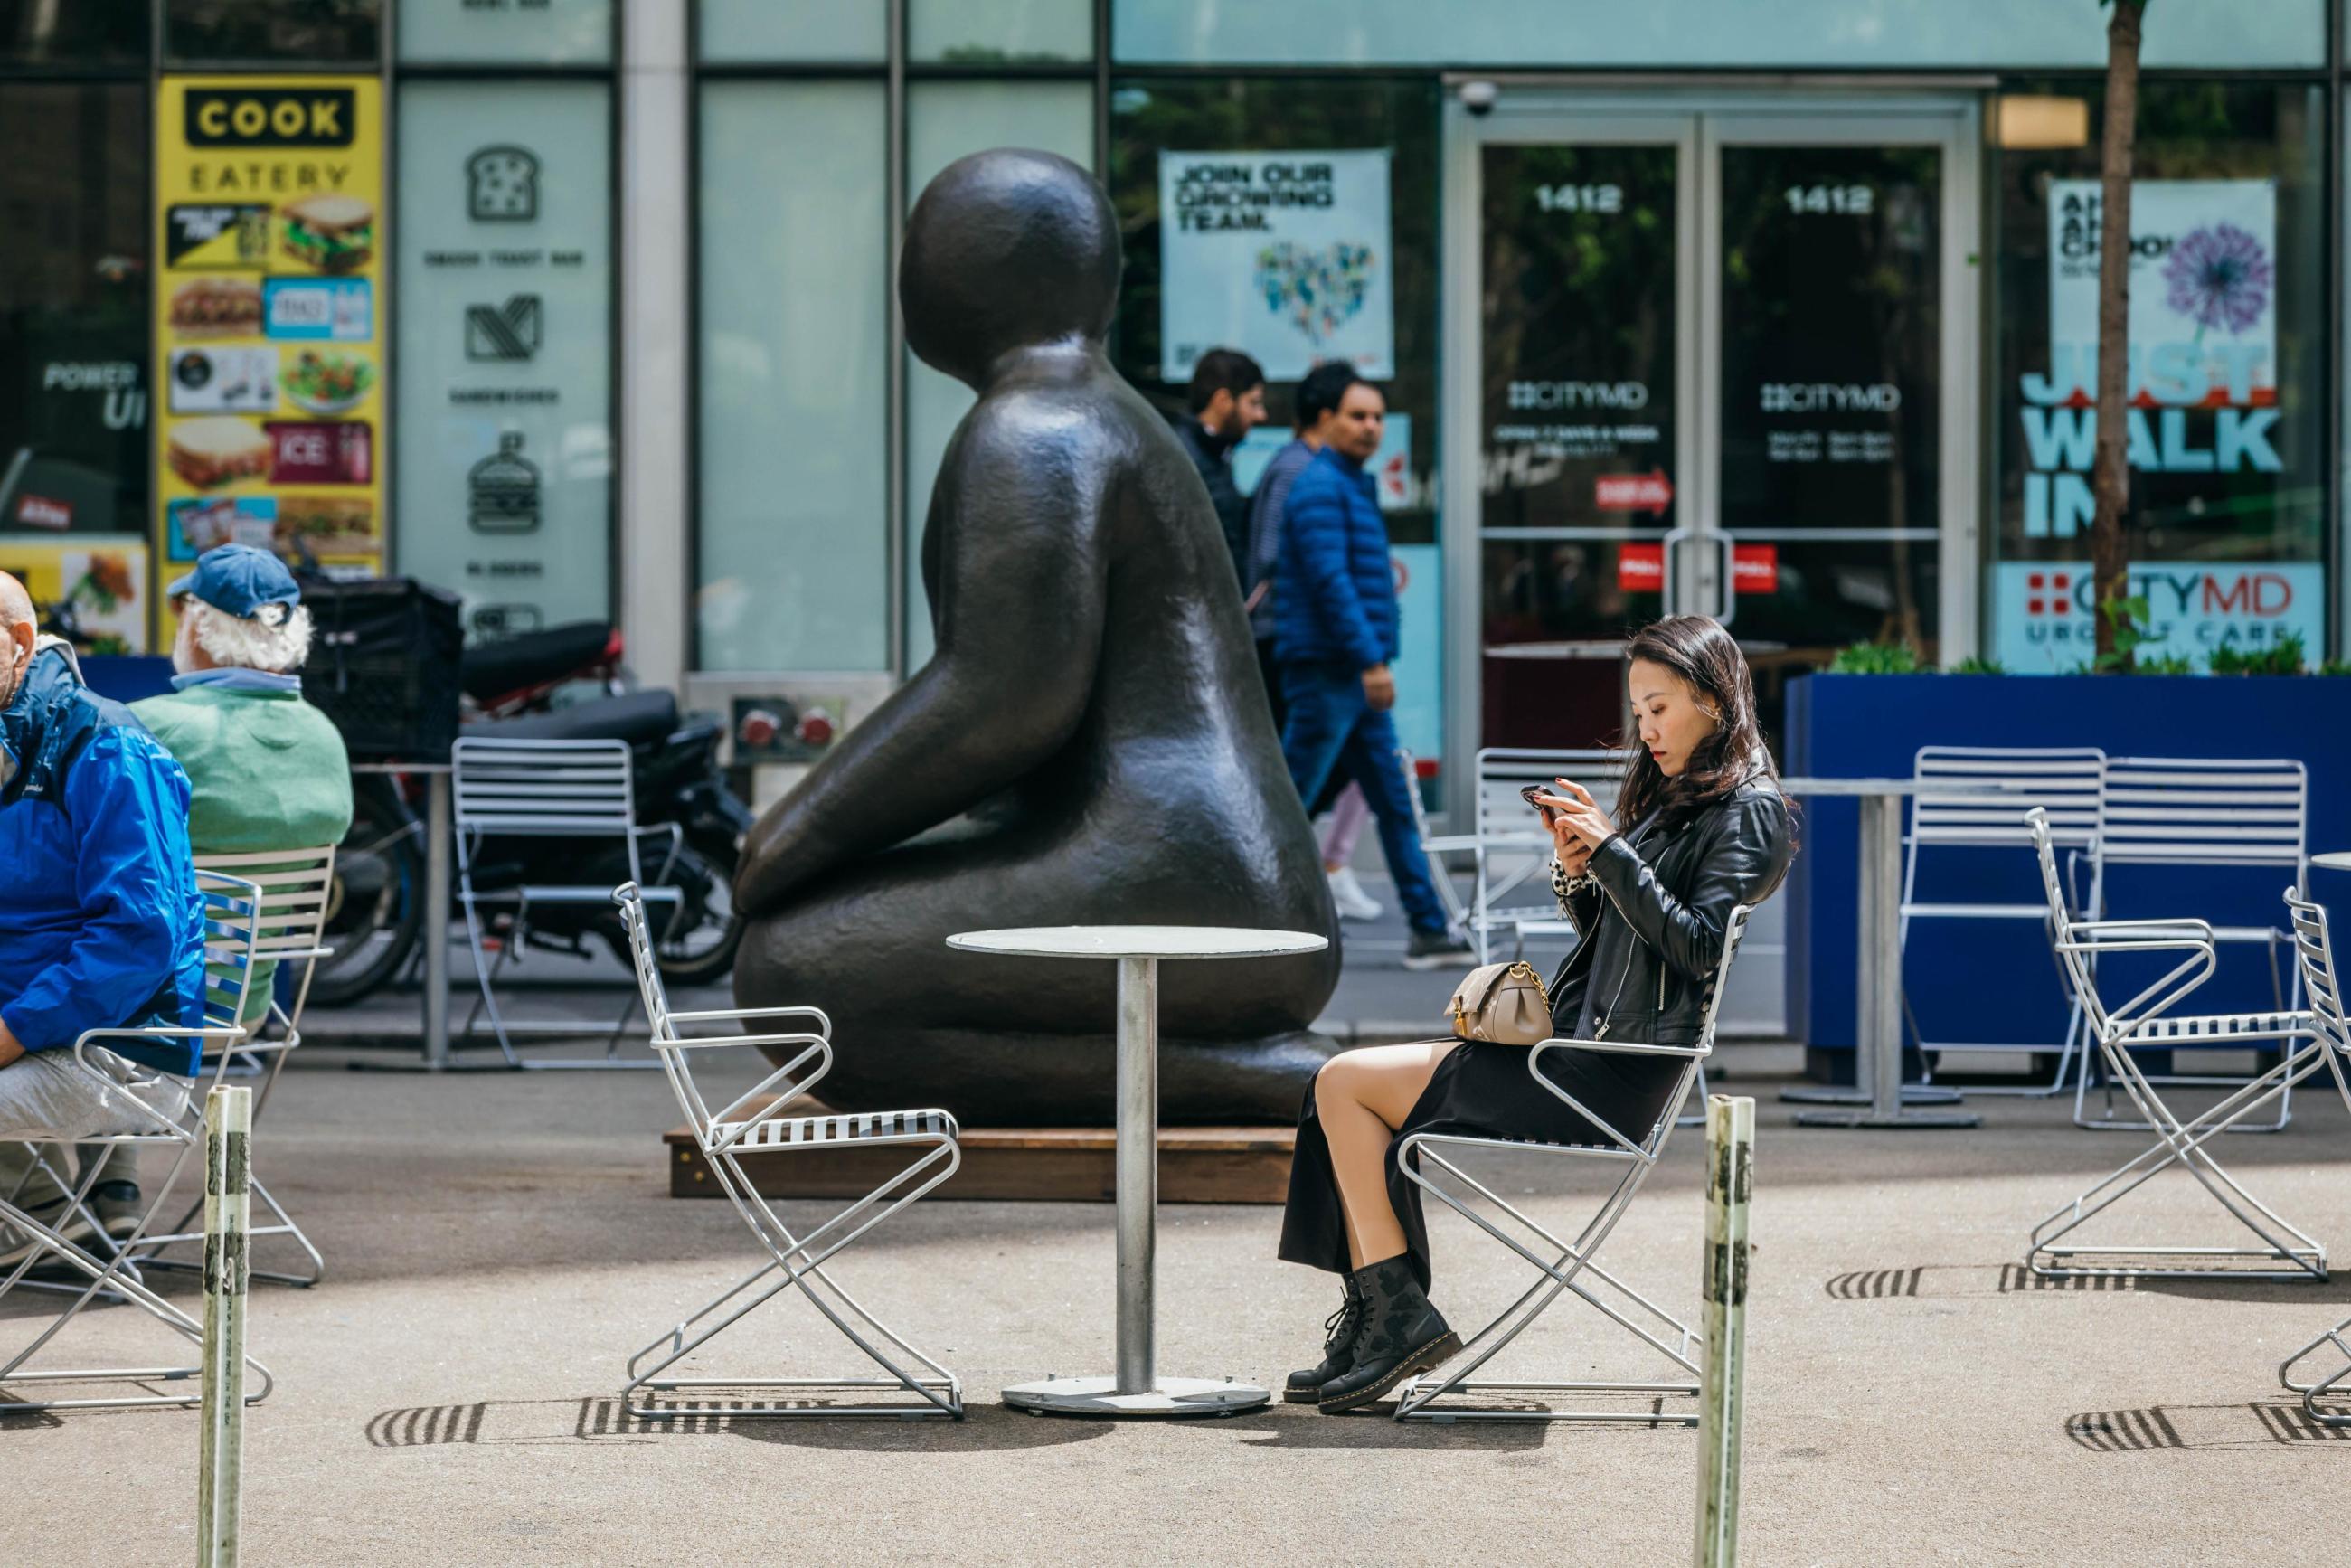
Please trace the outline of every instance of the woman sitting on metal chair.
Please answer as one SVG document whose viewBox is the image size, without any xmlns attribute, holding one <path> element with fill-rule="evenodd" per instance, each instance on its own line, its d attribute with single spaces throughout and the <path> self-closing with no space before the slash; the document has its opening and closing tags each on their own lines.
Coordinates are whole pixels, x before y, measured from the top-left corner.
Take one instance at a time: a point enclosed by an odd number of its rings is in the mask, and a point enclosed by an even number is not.
<svg viewBox="0 0 2351 1568">
<path fill-rule="evenodd" d="M 1750 674 L 1736 642 L 1711 618 L 1686 615 L 1656 622 L 1630 641 L 1627 691 L 1638 737 L 1612 822 L 1580 785 L 1561 779 L 1557 794 L 1530 796 L 1555 841 L 1554 887 L 1581 939 L 1549 988 L 1554 1034 L 1576 1040 L 1694 1045 L 1732 909 L 1760 903 L 1782 883 L 1793 850 L 1791 816 L 1758 728 Z M 1461 1343 L 1426 1295 L 1432 1273 L 1419 1193 L 1392 1155 L 1405 1136 L 1435 1132 L 1557 1144 L 1608 1143 L 1610 1135 L 1530 1078 L 1525 1047 L 1447 1040 L 1347 1051 L 1325 1062 L 1304 1098 L 1279 1257 L 1344 1275 L 1346 1291 L 1318 1366 L 1290 1375 L 1284 1398 L 1336 1413 L 1376 1401 L 1405 1379 L 1443 1364 Z M 1663 1103 L 1679 1081 L 1681 1060 L 1562 1049 L 1547 1053 L 1544 1068 L 1574 1100 L 1635 1143 L 1675 1109 Z"/>
</svg>

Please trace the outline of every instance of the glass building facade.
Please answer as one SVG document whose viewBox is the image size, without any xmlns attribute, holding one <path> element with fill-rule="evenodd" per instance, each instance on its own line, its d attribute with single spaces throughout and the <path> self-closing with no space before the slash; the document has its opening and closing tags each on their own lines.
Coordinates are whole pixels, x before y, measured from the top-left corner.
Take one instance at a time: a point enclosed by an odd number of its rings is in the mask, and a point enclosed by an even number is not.
<svg viewBox="0 0 2351 1568">
<path fill-rule="evenodd" d="M 1791 0 L 1767 7 L 1714 0 L 1359 0 L 1249 7 L 1175 0 L 0 0 L 0 562 L 123 648 L 162 635 L 156 586 L 205 539 L 259 536 L 350 570 L 391 569 L 457 589 L 476 640 L 590 616 L 622 623 L 640 673 L 705 706 L 858 719 L 930 654 L 917 559 L 934 469 L 971 394 L 904 351 L 891 261 L 914 198 L 954 158 L 994 145 L 1049 148 L 1094 170 L 1113 194 L 1128 250 L 1113 357 L 1171 414 L 1200 351 L 1232 343 L 1267 365 L 1277 425 L 1305 368 L 1345 356 L 1381 383 L 1395 418 L 1376 465 L 1406 617 L 1398 719 L 1438 806 L 1479 745 L 1583 745 L 1614 723 L 1615 651 L 1627 624 L 1677 608 L 1722 615 L 1750 649 L 1770 716 L 1787 680 L 1855 641 L 1900 638 L 1945 666 L 1977 658 L 2019 672 L 2075 668 L 2085 643 L 2104 11 L 2087 1 Z M 2300 639 L 2311 661 L 2345 655 L 2345 19 L 2332 0 L 2167 0 L 2147 16 L 2133 218 L 2132 569 L 2168 657 Z M 345 144 L 380 191 L 370 259 L 347 275 L 266 242 L 301 198 L 219 190 L 235 170 L 172 90 L 178 81 L 380 94 L 380 144 Z M 760 758 L 791 763 L 822 743 L 789 728 Z M 1276 443 L 1264 432 L 1238 455 L 1245 479 Z"/>
</svg>

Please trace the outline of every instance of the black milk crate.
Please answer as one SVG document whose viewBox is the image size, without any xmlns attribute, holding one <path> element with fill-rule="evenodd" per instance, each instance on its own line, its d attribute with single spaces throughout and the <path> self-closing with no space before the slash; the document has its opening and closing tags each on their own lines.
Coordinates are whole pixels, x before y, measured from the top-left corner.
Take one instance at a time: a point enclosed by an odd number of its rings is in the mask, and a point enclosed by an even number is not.
<svg viewBox="0 0 2351 1568">
<path fill-rule="evenodd" d="M 453 593 L 404 578 L 340 580 L 305 576 L 303 601 L 311 612 L 317 636 L 303 673 L 304 695 L 336 724 L 353 759 L 445 762 L 458 730 L 462 631 L 459 599 Z"/>
</svg>

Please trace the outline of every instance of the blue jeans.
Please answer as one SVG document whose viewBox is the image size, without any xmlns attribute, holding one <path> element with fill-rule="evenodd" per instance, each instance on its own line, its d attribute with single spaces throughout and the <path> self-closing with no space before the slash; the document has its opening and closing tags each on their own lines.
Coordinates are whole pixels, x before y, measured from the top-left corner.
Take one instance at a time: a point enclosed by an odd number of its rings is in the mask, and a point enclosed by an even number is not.
<svg viewBox="0 0 2351 1568">
<path fill-rule="evenodd" d="M 1315 802 L 1334 769 L 1358 784 L 1376 817 L 1384 856 L 1411 927 L 1417 932 L 1442 936 L 1448 924 L 1422 848 L 1401 752 L 1390 713 L 1370 707 L 1358 673 L 1345 667 L 1290 662 L 1280 668 L 1281 686 L 1287 708 L 1282 736 L 1285 760 L 1302 802 Z"/>
</svg>

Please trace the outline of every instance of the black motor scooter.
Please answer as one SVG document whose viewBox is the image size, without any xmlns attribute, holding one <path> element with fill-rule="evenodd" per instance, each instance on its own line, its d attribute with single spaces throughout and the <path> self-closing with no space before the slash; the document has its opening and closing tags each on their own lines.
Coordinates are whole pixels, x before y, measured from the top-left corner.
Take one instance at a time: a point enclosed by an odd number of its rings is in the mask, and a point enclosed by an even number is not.
<svg viewBox="0 0 2351 1568">
<path fill-rule="evenodd" d="M 710 716 L 679 714 L 674 695 L 656 688 L 521 716 L 468 723 L 464 734 L 533 739 L 619 738 L 632 747 L 636 811 L 640 827 L 678 826 L 677 853 L 649 833 L 640 851 L 645 877 L 680 889 L 679 917 L 658 933 L 656 954 L 668 984 L 678 987 L 714 984 L 731 969 L 742 931 L 732 904 L 731 883 L 753 813 L 728 789 L 717 759 L 721 726 Z M 319 960 L 308 997 L 314 1005 L 348 1006 L 385 985 L 416 957 L 422 936 L 425 833 L 423 776 L 355 774 L 354 821 L 336 861 L 337 894 L 329 909 L 326 942 L 335 956 Z M 486 892 L 528 883 L 622 882 L 630 876 L 625 849 L 613 841 L 583 863 L 577 842 L 553 838 L 493 838 L 475 863 L 475 887 Z M 534 908 L 527 936 L 533 946 L 578 954 L 594 937 L 627 964 L 626 938 L 615 907 L 557 903 Z M 505 692 L 523 685 L 508 660 L 497 676 Z"/>
</svg>

